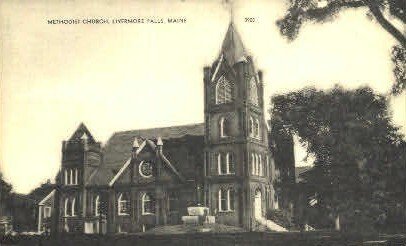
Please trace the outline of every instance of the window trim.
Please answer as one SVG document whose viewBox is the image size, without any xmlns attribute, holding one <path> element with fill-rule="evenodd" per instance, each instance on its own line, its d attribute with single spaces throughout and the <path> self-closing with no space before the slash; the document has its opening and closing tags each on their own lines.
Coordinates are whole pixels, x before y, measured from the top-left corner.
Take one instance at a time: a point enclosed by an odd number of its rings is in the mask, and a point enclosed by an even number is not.
<svg viewBox="0 0 406 246">
<path fill-rule="evenodd" d="M 229 103 L 233 101 L 233 87 L 231 82 L 223 75 L 220 78 L 217 82 L 216 86 L 215 87 L 215 103 L 218 104 L 216 105 Z M 219 91 L 221 86 L 225 88 L 223 88 L 224 90 L 223 101 L 218 97 L 220 96 Z M 227 96 L 227 87 L 229 87 L 230 92 L 229 95 L 229 99 Z"/>
<path fill-rule="evenodd" d="M 50 218 L 52 213 L 51 207 L 49 206 L 44 206 L 44 218 Z"/>
<path fill-rule="evenodd" d="M 220 118 L 220 138 L 225 138 L 230 136 L 226 135 L 225 130 L 225 125 L 227 125 L 227 121 L 225 117 L 224 116 Z"/>
<path fill-rule="evenodd" d="M 250 81 L 250 96 L 249 94 L 250 101 L 253 105 L 258 106 L 259 106 L 260 102 L 259 101 L 259 89 L 257 83 L 255 79 L 255 77 L 252 77 Z"/>
<path fill-rule="evenodd" d="M 64 216 L 66 217 L 70 216 L 68 214 L 68 208 L 69 198 L 65 198 L 64 209 Z"/>
<path fill-rule="evenodd" d="M 100 214 L 99 208 L 100 206 L 100 195 L 97 195 L 94 202 L 94 214 L 95 216 L 99 216 Z"/>
<path fill-rule="evenodd" d="M 233 163 L 234 161 L 233 154 L 231 152 L 227 152 L 226 155 L 226 171 L 227 173 L 225 174 L 234 174 L 235 172 L 235 170 L 232 171 L 230 169 L 230 156 L 232 160 Z M 232 166 L 234 166 L 234 170 L 235 169 L 235 165 Z"/>
<path fill-rule="evenodd" d="M 220 188 L 218 192 L 218 211 L 221 212 L 235 212 L 234 203 L 233 206 L 234 209 L 231 209 L 231 192 L 235 191 L 231 188 Z M 227 208 L 223 209 L 221 204 L 224 199 L 225 199 Z M 225 196 L 223 200 L 223 193 L 224 191 L 226 196 Z M 235 193 L 233 193 L 233 196 L 236 196 L 235 195 Z M 233 200 L 235 203 L 235 197 L 234 198 Z"/>
<path fill-rule="evenodd" d="M 150 196 L 148 192 L 147 192 L 143 193 L 143 194 L 141 198 L 142 215 L 151 215 L 156 214 L 151 212 L 146 212 L 145 210 L 146 206 L 145 208 L 145 203 L 148 201 L 151 202 L 155 201 L 153 200 L 151 194 Z M 147 200 L 146 199 L 147 194 L 149 199 Z M 155 207 L 155 204 L 154 205 Z"/>
<path fill-rule="evenodd" d="M 147 178 L 151 178 L 153 175 L 152 171 L 150 175 L 144 175 L 142 172 L 142 165 L 149 163 L 151 166 L 152 169 L 152 163 L 147 161 L 143 161 L 145 160 L 141 161 L 139 165 L 138 166 L 139 173 L 142 177 Z"/>
<path fill-rule="evenodd" d="M 122 199 L 125 192 L 120 192 L 117 201 L 117 214 L 120 216 L 127 216 L 130 214 L 127 212 L 123 212 L 121 211 L 123 207 L 123 204 L 127 206 L 129 206 L 129 200 L 124 200 Z"/>
<path fill-rule="evenodd" d="M 70 216 L 75 217 L 76 216 L 75 211 L 76 213 L 75 208 L 76 198 L 75 196 L 72 200 L 71 205 L 72 212 L 71 213 L 72 215 Z"/>
<path fill-rule="evenodd" d="M 217 164 L 218 174 L 221 175 L 230 175 L 235 174 L 235 164 L 234 166 L 234 170 L 230 170 L 230 155 L 232 159 L 233 155 L 234 156 L 232 152 L 220 153 L 222 152 L 218 153 L 217 154 Z M 222 172 L 223 168 L 223 165 L 225 165 L 225 172 Z M 225 163 L 223 163 L 223 156 L 225 156 Z M 233 161 L 231 162 L 234 162 L 234 158 Z"/>
</svg>

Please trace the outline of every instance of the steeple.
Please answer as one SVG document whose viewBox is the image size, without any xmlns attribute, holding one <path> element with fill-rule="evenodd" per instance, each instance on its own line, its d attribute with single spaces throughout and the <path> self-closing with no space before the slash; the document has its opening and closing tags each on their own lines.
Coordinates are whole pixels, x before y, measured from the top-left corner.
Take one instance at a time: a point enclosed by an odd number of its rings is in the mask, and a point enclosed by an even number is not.
<svg viewBox="0 0 406 246">
<path fill-rule="evenodd" d="M 239 62 L 246 62 L 247 60 L 247 52 L 246 52 L 242 41 L 240 36 L 236 30 L 234 23 L 231 21 L 224 39 L 222 45 L 220 57 L 223 56 L 223 57 L 227 62 L 230 67 L 233 67 L 233 65 Z"/>
</svg>

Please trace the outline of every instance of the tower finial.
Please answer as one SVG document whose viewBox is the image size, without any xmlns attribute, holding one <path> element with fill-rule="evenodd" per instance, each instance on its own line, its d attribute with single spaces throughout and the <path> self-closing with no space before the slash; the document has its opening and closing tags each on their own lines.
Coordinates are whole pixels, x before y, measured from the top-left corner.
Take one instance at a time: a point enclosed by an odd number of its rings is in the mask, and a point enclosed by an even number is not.
<svg viewBox="0 0 406 246">
<path fill-rule="evenodd" d="M 234 11 L 233 0 L 223 0 L 224 5 L 225 4 L 229 11 L 230 17 L 229 15 L 230 19 L 230 23 L 231 25 L 234 21 Z"/>
</svg>

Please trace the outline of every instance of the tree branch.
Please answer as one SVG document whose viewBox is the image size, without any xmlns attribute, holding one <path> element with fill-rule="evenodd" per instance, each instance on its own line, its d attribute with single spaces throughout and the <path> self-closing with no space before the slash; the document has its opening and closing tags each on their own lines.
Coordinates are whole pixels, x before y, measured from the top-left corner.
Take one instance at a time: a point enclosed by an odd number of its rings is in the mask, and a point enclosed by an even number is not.
<svg viewBox="0 0 406 246">
<path fill-rule="evenodd" d="M 404 35 L 384 17 L 378 6 L 372 1 L 374 0 L 365 0 L 366 3 L 371 12 L 381 26 L 388 32 L 397 40 L 398 40 L 403 47 L 406 47 L 406 39 Z"/>
</svg>

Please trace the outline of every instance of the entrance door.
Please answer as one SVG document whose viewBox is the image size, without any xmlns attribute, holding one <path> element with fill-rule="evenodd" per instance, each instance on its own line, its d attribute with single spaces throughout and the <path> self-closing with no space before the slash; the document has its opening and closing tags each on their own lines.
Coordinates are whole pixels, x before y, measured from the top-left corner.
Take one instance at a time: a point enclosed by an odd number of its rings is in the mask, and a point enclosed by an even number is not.
<svg viewBox="0 0 406 246">
<path fill-rule="evenodd" d="M 262 195 L 260 190 L 258 190 L 255 192 L 254 207 L 254 212 L 255 218 L 259 218 L 262 217 Z"/>
</svg>

